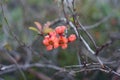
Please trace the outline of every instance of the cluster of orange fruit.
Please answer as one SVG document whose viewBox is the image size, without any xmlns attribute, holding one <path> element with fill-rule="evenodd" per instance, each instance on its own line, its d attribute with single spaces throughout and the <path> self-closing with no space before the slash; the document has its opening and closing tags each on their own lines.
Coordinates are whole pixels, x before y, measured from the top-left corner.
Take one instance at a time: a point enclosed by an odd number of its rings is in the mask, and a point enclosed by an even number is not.
<svg viewBox="0 0 120 80">
<path fill-rule="evenodd" d="M 50 32 L 45 36 L 44 37 L 43 43 L 46 47 L 47 50 L 50 50 L 55 49 L 59 47 L 63 48 L 61 49 L 66 49 L 68 45 L 69 42 L 72 42 L 76 40 L 76 35 L 75 34 L 71 34 L 68 38 L 64 35 L 65 29 L 66 31 L 66 26 L 60 26 L 56 27 L 52 32 Z"/>
</svg>

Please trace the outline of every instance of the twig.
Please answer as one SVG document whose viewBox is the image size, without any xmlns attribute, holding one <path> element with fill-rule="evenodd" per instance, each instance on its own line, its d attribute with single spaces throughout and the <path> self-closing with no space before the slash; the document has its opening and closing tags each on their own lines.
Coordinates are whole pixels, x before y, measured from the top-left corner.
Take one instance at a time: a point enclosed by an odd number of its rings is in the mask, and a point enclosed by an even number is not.
<svg viewBox="0 0 120 80">
<path fill-rule="evenodd" d="M 76 18 L 78 23 L 81 28 L 87 35 L 94 45 L 94 46 L 97 50 L 97 46 L 94 40 L 90 34 L 89 33 L 80 22 L 78 19 L 79 18 Z"/>
<path fill-rule="evenodd" d="M 41 80 L 50 80 L 52 79 L 42 73 L 36 71 L 32 69 L 27 69 L 27 71 L 33 75 L 34 75 Z"/>
<path fill-rule="evenodd" d="M 27 70 L 29 68 L 35 67 L 44 68 L 48 68 L 53 69 L 59 71 L 67 71 L 63 68 L 61 68 L 57 66 L 48 64 L 42 64 L 38 63 L 34 63 L 32 64 L 27 64 L 23 65 L 17 64 L 17 67 L 18 65 L 20 69 Z M 0 75 L 1 75 L 12 72 L 16 70 L 17 70 L 16 65 L 9 65 L 9 67 L 8 65 L 6 69 L 6 66 L 3 66 L 2 69 L 4 69 L 0 71 Z"/>
<path fill-rule="evenodd" d="M 100 47 L 96 49 L 96 51 L 95 55 L 98 55 L 100 52 L 101 51 L 105 48 L 109 46 L 109 45 L 113 43 L 113 40 L 110 40 L 104 44 Z"/>
<path fill-rule="evenodd" d="M 23 77 L 24 80 L 27 80 L 25 74 L 24 73 L 19 66 L 15 59 L 7 52 L 4 53 L 12 60 L 19 71 Z"/>
<path fill-rule="evenodd" d="M 23 45 L 21 43 L 16 36 L 17 35 L 14 35 L 10 28 L 9 24 L 6 17 L 5 17 L 3 8 L 3 4 L 1 2 L 0 5 L 1 6 L 4 19 L 6 21 L 8 29 L 9 29 L 9 32 L 14 39 L 21 45 Z M 15 59 L 7 52 L 5 54 L 13 61 L 16 66 L 23 77 L 24 80 L 26 80 L 26 78 L 23 72 L 19 67 Z"/>
<path fill-rule="evenodd" d="M 93 25 L 85 26 L 83 27 L 87 30 L 88 29 L 91 29 L 99 27 L 100 24 L 105 23 L 108 19 L 109 21 L 109 19 L 112 15 L 111 14 L 105 17 L 101 20 L 94 24 Z M 78 29 L 80 29 L 79 27 Z"/>
<path fill-rule="evenodd" d="M 93 54 L 95 55 L 95 53 L 90 47 L 88 44 L 81 35 L 79 35 L 77 30 L 75 26 L 74 26 L 72 22 L 69 22 L 69 24 L 74 30 L 77 36 L 81 38 L 80 39 L 84 44 L 87 49 Z M 102 62 L 97 55 L 97 58 L 102 67 L 104 66 Z"/>
<path fill-rule="evenodd" d="M 31 47 L 27 47 L 23 48 L 25 49 L 27 54 L 27 58 L 25 64 L 29 64 L 31 62 L 32 58 L 32 51 Z"/>
<path fill-rule="evenodd" d="M 70 22 L 67 18 L 66 21 L 74 30 L 77 36 L 80 40 L 81 41 L 83 42 L 86 47 L 91 53 L 95 55 L 95 53 L 90 47 L 88 44 L 81 35 L 80 35 L 78 30 L 77 29 L 77 24 L 75 22 L 75 26 L 71 21 Z M 84 28 L 81 24 L 76 16 L 77 15 L 74 15 L 73 11 L 75 10 L 72 9 L 68 6 L 69 9 L 72 13 L 74 20 L 74 22 L 76 18 L 79 25 L 81 28 L 82 30 L 83 28 L 83 30 L 87 35 L 93 43 L 96 49 L 97 49 L 96 43 L 95 42 L 91 36 Z M 98 62 L 102 65 L 100 66 L 104 67 L 103 63 L 102 62 L 98 56 L 97 55 Z M 63 6 L 63 11 L 65 16 L 67 15 L 65 12 L 64 7 Z M 64 5 L 64 4 L 63 3 L 63 5 Z M 65 18 L 66 18 L 67 17 L 65 17 Z"/>
<path fill-rule="evenodd" d="M 4 13 L 3 4 L 1 2 L 0 5 L 2 10 L 2 14 L 6 23 L 9 30 L 10 35 L 17 41 L 19 45 L 24 45 L 24 43 L 20 41 L 17 37 L 12 31 L 10 28 L 10 26 Z"/>
</svg>

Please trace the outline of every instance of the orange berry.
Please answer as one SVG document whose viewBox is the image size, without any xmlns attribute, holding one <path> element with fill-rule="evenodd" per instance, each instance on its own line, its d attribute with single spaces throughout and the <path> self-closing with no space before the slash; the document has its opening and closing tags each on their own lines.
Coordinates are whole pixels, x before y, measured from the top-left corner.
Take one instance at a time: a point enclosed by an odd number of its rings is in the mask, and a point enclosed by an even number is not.
<svg viewBox="0 0 120 80">
<path fill-rule="evenodd" d="M 76 35 L 75 34 L 71 34 L 68 38 L 68 41 L 71 42 L 75 41 L 76 39 Z"/>
<path fill-rule="evenodd" d="M 47 35 L 43 38 L 45 39 L 49 39 L 49 37 L 51 36 Z"/>
<path fill-rule="evenodd" d="M 62 49 L 66 49 L 67 48 L 67 44 L 63 44 L 62 46 L 61 44 Z"/>
<path fill-rule="evenodd" d="M 66 37 L 62 36 L 60 36 L 59 39 L 59 44 L 62 48 L 63 49 L 67 48 L 67 44 L 68 40 Z"/>
<path fill-rule="evenodd" d="M 51 36 L 49 39 L 49 41 L 55 42 L 53 41 L 56 40 L 56 37 L 54 36 Z"/>
<path fill-rule="evenodd" d="M 49 45 L 49 40 L 48 39 L 44 39 L 43 42 L 43 43 L 45 46 Z"/>
<path fill-rule="evenodd" d="M 43 43 L 46 47 L 47 50 L 52 50 L 54 48 L 58 48 L 59 46 L 59 41 L 57 37 L 52 35 L 50 35 L 52 36 L 48 35 L 44 37 Z"/>
<path fill-rule="evenodd" d="M 51 36 L 56 36 L 57 35 L 55 31 L 53 31 L 48 34 Z"/>
<path fill-rule="evenodd" d="M 64 36 L 60 36 L 59 39 L 59 44 L 63 44 L 68 42 L 68 39 L 65 37 Z"/>
<path fill-rule="evenodd" d="M 58 43 L 54 43 L 54 48 L 58 48 L 59 46 L 59 44 Z"/>
<path fill-rule="evenodd" d="M 54 47 L 54 49 L 59 47 L 60 46 L 63 48 L 61 49 L 66 49 L 68 45 L 67 46 L 68 40 L 65 36 L 64 38 L 64 35 L 62 35 L 64 32 L 66 28 L 65 26 L 59 26 L 55 28 L 55 31 L 49 32 L 47 36 L 44 37 L 43 43 L 46 47 L 47 50 L 52 50 Z M 76 39 L 76 35 L 75 37 L 73 36 L 72 36 L 71 34 L 70 39 L 72 42 L 73 40 L 71 40 L 71 36 L 72 37 L 74 37 L 74 39 Z"/>
<path fill-rule="evenodd" d="M 62 32 L 63 34 L 62 29 L 61 27 L 56 27 L 55 29 L 56 33 L 61 34 Z"/>
<path fill-rule="evenodd" d="M 65 31 L 66 30 L 66 26 L 61 26 L 62 30 Z"/>
<path fill-rule="evenodd" d="M 46 48 L 48 51 L 53 49 L 53 46 L 51 45 L 47 46 Z"/>
<path fill-rule="evenodd" d="M 66 28 L 65 26 L 59 26 L 55 28 L 56 33 L 61 34 L 63 34 Z"/>
</svg>

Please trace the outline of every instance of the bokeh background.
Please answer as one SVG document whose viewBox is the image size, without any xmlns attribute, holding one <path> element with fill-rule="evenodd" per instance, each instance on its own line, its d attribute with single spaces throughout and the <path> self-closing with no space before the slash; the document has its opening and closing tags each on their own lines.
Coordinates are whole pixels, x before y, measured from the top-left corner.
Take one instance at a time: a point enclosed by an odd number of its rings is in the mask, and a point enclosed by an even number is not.
<svg viewBox="0 0 120 80">
<path fill-rule="evenodd" d="M 36 32 L 29 30 L 30 25 L 31 26 L 36 27 L 34 23 L 36 21 L 40 22 L 43 26 L 47 21 L 53 21 L 56 19 L 63 17 L 63 14 L 60 3 L 58 0 L 1 0 L 0 3 L 2 6 L 0 9 L 0 48 L 1 46 L 0 55 L 0 64 L 3 65 L 8 65 L 12 64 L 8 57 L 2 52 L 1 52 L 3 47 L 7 50 L 11 51 L 11 55 L 17 59 L 19 64 L 23 64 L 24 61 L 27 55 L 26 54 L 24 50 L 14 38 L 11 34 L 11 32 L 22 42 L 26 45 L 28 46 L 32 46 L 32 49 L 37 53 L 32 55 L 32 59 L 31 63 L 37 62 L 42 63 L 48 64 L 48 63 L 56 65 L 61 67 L 78 64 L 77 56 L 76 53 L 80 50 L 78 49 L 82 49 L 82 45 L 78 45 L 78 41 L 71 43 L 66 50 L 62 50 L 61 48 L 51 51 L 46 51 L 44 46 L 42 44 L 42 40 L 43 38 L 39 36 Z M 104 44 L 108 41 L 112 39 L 116 40 L 109 47 L 104 49 L 100 54 L 99 56 L 103 57 L 104 58 L 108 60 L 106 61 L 117 61 L 112 68 L 112 69 L 117 70 L 120 65 L 119 61 L 120 55 L 120 1 L 118 0 L 75 0 L 76 10 L 77 13 L 79 17 L 81 23 L 86 27 L 87 27 L 87 30 L 91 35 L 99 47 L 100 46 Z M 79 73 L 75 75 L 75 80 L 116 80 L 112 78 L 115 76 L 112 74 L 107 74 L 103 72 L 99 71 L 93 71 L 91 72 L 85 72 Z M 17 71 L 13 71 L 15 72 L 12 72 L 0 75 L 1 80 L 22 80 L 20 73 Z M 56 71 L 51 69 L 45 68 L 39 68 L 33 67 L 32 69 L 36 70 L 41 73 L 51 77 L 55 74 Z M 29 71 L 24 71 L 25 75 L 26 76 L 28 80 L 43 80 L 41 79 L 40 79 L 34 75 Z M 94 50 L 94 48 L 88 37 L 83 33 L 85 32 L 81 32 L 81 33 L 90 45 Z M 88 62 L 92 61 L 91 60 L 90 61 L 88 57 Z M 2 8 L 3 8 L 4 12 L 3 14 Z M 64 79 L 66 80 L 71 80 L 69 79 Z M 68 14 L 70 14 L 69 11 Z"/>
</svg>

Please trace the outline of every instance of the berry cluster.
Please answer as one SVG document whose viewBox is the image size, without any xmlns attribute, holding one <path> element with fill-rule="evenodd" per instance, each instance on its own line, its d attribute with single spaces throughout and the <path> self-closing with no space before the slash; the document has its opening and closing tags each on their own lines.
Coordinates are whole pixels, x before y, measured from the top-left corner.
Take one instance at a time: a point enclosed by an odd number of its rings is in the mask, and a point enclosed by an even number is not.
<svg viewBox="0 0 120 80">
<path fill-rule="evenodd" d="M 67 38 L 65 37 L 64 33 L 66 29 L 66 27 L 64 26 L 59 26 L 57 27 L 56 27 L 54 31 L 47 33 L 49 34 L 45 36 L 43 42 L 43 43 L 46 47 L 47 50 L 51 50 L 59 47 L 59 46 L 63 48 L 61 49 L 66 49 L 69 42 L 72 42 L 76 40 L 76 35 L 72 34 Z"/>
</svg>

